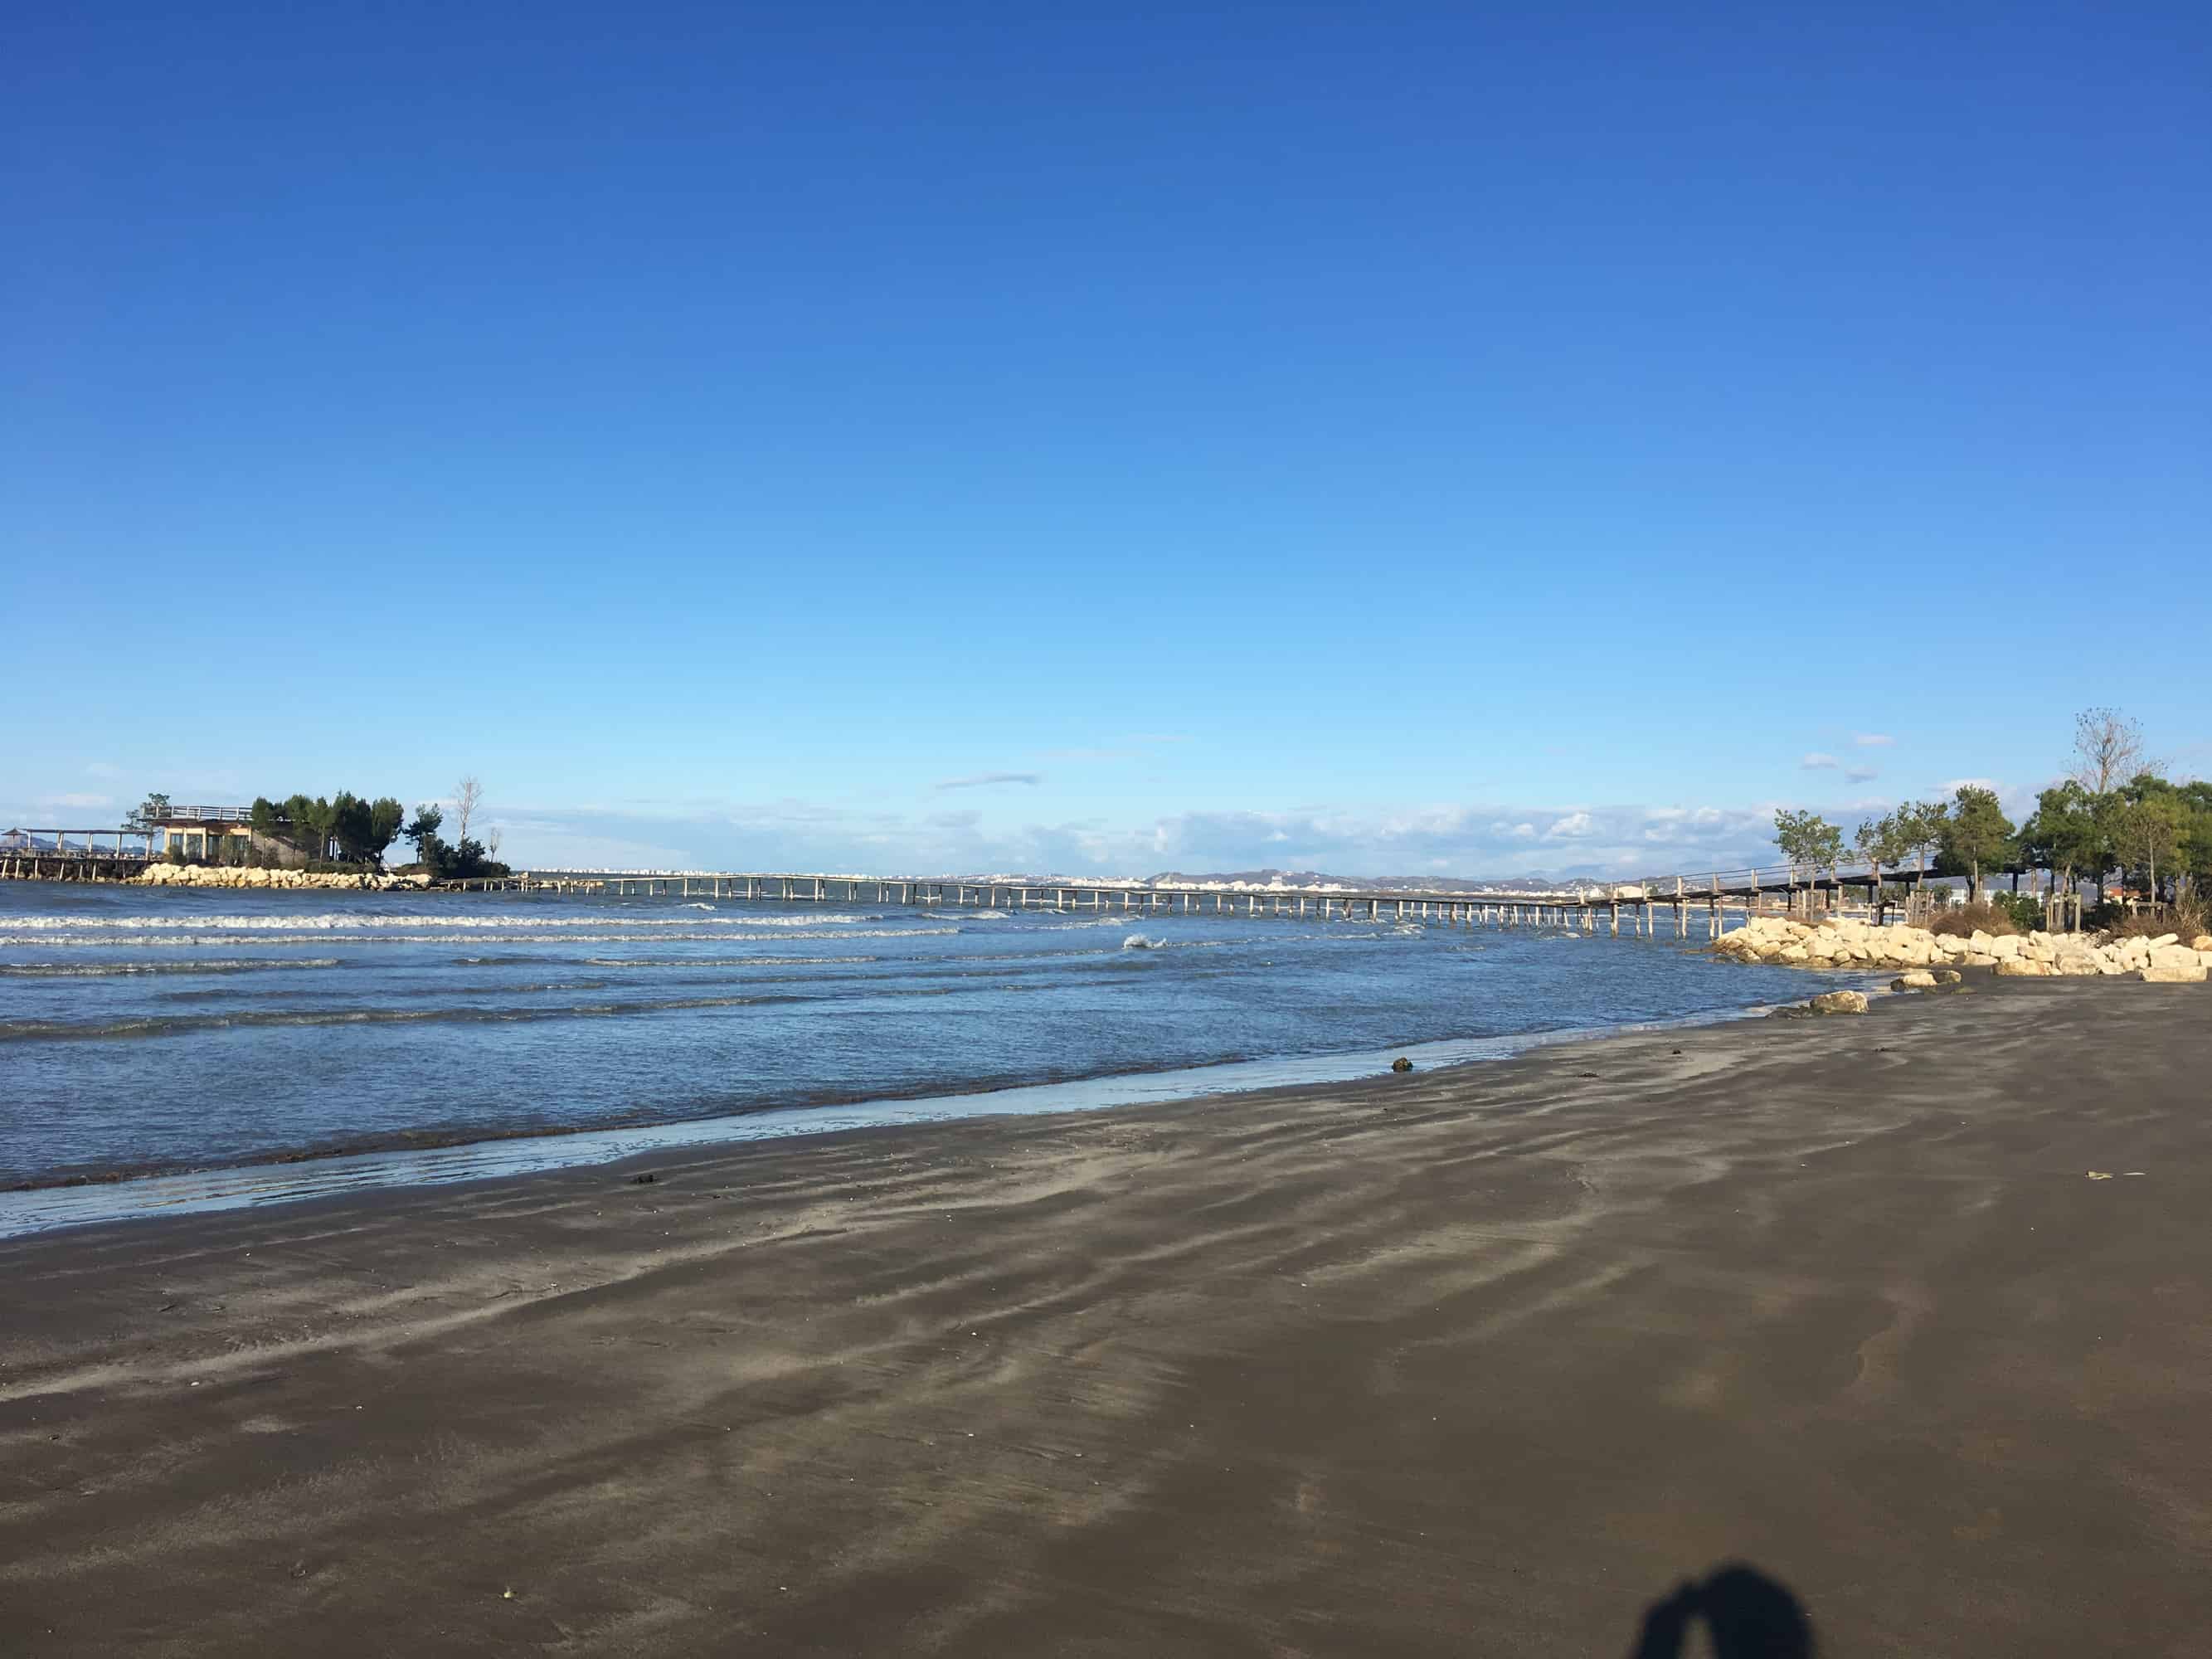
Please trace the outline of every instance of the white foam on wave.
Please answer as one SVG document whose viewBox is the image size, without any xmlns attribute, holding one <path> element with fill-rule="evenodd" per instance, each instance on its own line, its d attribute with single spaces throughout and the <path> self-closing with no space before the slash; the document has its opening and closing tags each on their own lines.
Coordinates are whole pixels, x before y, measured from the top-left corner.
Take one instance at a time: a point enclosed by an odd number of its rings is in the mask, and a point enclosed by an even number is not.
<svg viewBox="0 0 2212 1659">
<path fill-rule="evenodd" d="M 232 959 L 151 963 L 40 963 L 0 964 L 0 977 L 112 977 L 159 974 L 174 975 L 230 974 L 277 969 L 326 969 L 340 966 L 338 958 Z"/>
<path fill-rule="evenodd" d="M 642 943 L 777 943 L 792 941 L 792 935 L 770 933 L 659 933 L 648 935 L 593 931 L 509 933 L 472 932 L 354 934 L 319 932 L 290 937 L 246 932 L 85 936 L 0 933 L 0 947 L 35 945 L 43 948 L 76 946 L 137 949 L 198 947 L 412 944 L 483 945 L 494 944 L 539 945 Z M 836 934 L 836 940 L 943 936 L 958 933 L 957 927 L 854 929 Z"/>
<path fill-rule="evenodd" d="M 232 933 L 301 933 L 432 927 L 458 929 L 559 929 L 578 927 L 751 927 L 787 928 L 854 925 L 886 919 L 877 913 L 836 913 L 796 916 L 717 916 L 710 922 L 693 915 L 646 917 L 605 915 L 532 915 L 523 914 L 426 915 L 421 912 L 393 913 L 332 911 L 286 915 L 118 916 L 70 915 L 10 918 L 9 938 L 17 932 L 45 936 L 89 931 L 107 934 L 212 929 Z M 714 908 L 708 904 L 678 907 L 688 910 Z"/>
<path fill-rule="evenodd" d="M 1166 948 L 1169 941 L 1164 939 L 1150 938 L 1139 932 L 1127 936 L 1123 941 L 1121 949 L 1125 951 L 1155 951 Z"/>
</svg>

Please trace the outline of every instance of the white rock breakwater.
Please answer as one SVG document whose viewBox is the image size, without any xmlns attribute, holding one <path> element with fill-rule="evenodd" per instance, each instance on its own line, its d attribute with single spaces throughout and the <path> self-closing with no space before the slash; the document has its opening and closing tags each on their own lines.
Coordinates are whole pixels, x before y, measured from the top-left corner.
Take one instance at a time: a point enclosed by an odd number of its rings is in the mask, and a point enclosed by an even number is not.
<svg viewBox="0 0 2212 1659">
<path fill-rule="evenodd" d="M 428 886 L 428 876 L 366 873 L 318 872 L 285 869 L 155 863 L 134 879 L 142 884 L 235 889 L 388 890 Z"/>
<path fill-rule="evenodd" d="M 1848 918 L 1811 924 L 1784 918 L 1761 917 L 1711 946 L 1716 953 L 1738 961 L 1838 969 L 1858 968 L 1915 969 L 1981 966 L 2007 976 L 2135 976 L 2147 982 L 2200 982 L 2212 971 L 2212 935 L 2113 939 L 2100 942 L 2094 936 L 2033 932 L 2026 935 L 1940 934 L 1911 927 L 1879 927 Z"/>
</svg>

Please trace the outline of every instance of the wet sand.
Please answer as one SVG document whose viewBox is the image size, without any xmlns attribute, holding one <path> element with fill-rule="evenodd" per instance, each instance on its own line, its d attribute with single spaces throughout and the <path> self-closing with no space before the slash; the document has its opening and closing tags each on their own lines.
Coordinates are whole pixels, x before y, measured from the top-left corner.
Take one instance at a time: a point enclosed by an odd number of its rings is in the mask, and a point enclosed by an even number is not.
<svg viewBox="0 0 2212 1659">
<path fill-rule="evenodd" d="M 772 1143 L 469 1186 L 119 1226 L 0 1244 L 0 1652 L 9 1654 L 764 1654 L 1617 1655 L 1629 1650 L 1644 1607 L 1683 1577 L 1743 1559 L 1791 1587 L 1833 1654 L 2201 1654 L 2212 1635 L 2212 1005 L 2204 988 L 2019 981 L 1879 1005 L 1872 1016 L 1632 1035 L 1449 1072 L 1092 1115 L 964 1122 Z"/>
</svg>

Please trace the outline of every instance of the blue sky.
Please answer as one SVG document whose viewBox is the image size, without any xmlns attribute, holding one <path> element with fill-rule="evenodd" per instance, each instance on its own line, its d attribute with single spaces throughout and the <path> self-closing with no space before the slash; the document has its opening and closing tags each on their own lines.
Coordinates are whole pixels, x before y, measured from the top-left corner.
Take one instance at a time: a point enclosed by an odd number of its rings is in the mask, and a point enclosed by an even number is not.
<svg viewBox="0 0 2212 1659">
<path fill-rule="evenodd" d="M 740 6 L 54 9 L 15 21 L 0 78 L 0 478 L 12 720 L 0 736 L 0 822 L 108 821 L 147 789 L 216 800 L 343 787 L 431 799 L 475 771 L 512 857 L 543 863 L 1136 872 L 1284 865 L 1358 873 L 1672 871 L 1760 856 L 1775 803 L 1860 810 L 1970 776 L 2030 791 L 2059 769 L 2075 708 L 2119 704 L 2179 770 L 2212 771 L 2212 328 L 2204 303 L 2212 216 L 2212 16 L 2201 5 L 1855 7 Z"/>
</svg>

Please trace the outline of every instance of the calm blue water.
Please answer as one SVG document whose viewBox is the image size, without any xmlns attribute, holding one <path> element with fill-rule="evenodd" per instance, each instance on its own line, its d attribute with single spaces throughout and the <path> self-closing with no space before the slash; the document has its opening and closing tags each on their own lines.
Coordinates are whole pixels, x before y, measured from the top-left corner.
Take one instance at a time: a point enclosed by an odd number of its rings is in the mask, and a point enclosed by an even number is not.
<svg viewBox="0 0 2212 1659">
<path fill-rule="evenodd" d="M 255 1164 L 306 1151 L 382 1148 L 531 1132 L 739 1117 L 716 1133 L 776 1133 L 845 1103 L 929 1098 L 935 1112 L 1001 1109 L 991 1097 L 946 1106 L 941 1098 L 1023 1085 L 1267 1060 L 1261 1081 L 1340 1074 L 1349 1058 L 1424 1043 L 1495 1040 L 1704 1017 L 1809 994 L 1806 973 L 1717 963 L 1672 942 L 1445 926 L 915 910 L 896 908 L 537 896 L 194 893 L 15 883 L 0 885 L 0 1187 L 84 1176 Z M 1203 1079 L 1176 1081 L 1165 1093 L 1202 1091 Z"/>
</svg>

